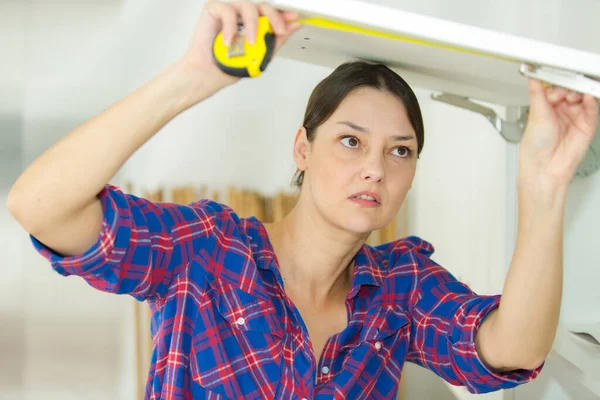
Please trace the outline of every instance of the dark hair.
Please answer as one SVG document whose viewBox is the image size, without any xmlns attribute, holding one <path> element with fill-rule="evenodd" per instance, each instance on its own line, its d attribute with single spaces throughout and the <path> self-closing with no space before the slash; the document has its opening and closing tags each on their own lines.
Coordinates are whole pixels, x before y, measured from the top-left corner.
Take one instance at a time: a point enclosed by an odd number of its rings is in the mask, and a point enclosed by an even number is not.
<svg viewBox="0 0 600 400">
<path fill-rule="evenodd" d="M 418 145 L 417 156 L 421 153 L 424 143 L 424 129 L 421 111 L 416 95 L 404 79 L 383 64 L 364 61 L 351 61 L 339 66 L 316 86 L 309 99 L 305 112 L 303 124 L 306 131 L 308 141 L 312 143 L 315 137 L 317 128 L 325 122 L 335 111 L 343 100 L 353 91 L 362 87 L 370 87 L 391 93 L 399 98 L 404 105 L 410 122 L 415 131 Z M 304 179 L 304 171 L 297 170 L 292 180 L 292 186 L 301 187 Z"/>
</svg>

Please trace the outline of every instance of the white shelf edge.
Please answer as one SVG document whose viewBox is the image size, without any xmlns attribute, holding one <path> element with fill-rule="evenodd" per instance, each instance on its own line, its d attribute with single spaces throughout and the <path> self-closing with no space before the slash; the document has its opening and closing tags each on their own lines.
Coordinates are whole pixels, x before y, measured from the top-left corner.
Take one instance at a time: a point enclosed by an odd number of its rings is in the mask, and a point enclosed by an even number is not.
<svg viewBox="0 0 600 400">
<path fill-rule="evenodd" d="M 384 6 L 356 0 L 301 0 L 270 0 L 278 7 L 349 23 L 353 25 L 367 27 L 438 43 L 467 49 L 535 64 L 545 65 L 581 73 L 600 78 L 600 55 L 577 49 L 464 24 Z M 397 27 L 403 27 L 400 32 Z"/>
</svg>

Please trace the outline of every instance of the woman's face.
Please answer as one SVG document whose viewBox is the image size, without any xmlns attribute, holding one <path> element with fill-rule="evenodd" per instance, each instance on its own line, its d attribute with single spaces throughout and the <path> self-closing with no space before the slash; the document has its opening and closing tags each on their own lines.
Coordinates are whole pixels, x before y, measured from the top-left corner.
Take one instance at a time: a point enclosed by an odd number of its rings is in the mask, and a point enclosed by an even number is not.
<svg viewBox="0 0 600 400">
<path fill-rule="evenodd" d="M 413 181 L 417 162 L 417 139 L 402 102 L 392 94 L 372 88 L 363 87 L 351 92 L 327 121 L 318 128 L 313 143 L 309 144 L 302 129 L 297 136 L 295 146 L 295 158 L 299 168 L 305 171 L 302 193 L 303 201 L 310 201 L 319 214 L 331 223 L 343 229 L 357 233 L 367 233 L 385 226 L 396 216 Z"/>
</svg>

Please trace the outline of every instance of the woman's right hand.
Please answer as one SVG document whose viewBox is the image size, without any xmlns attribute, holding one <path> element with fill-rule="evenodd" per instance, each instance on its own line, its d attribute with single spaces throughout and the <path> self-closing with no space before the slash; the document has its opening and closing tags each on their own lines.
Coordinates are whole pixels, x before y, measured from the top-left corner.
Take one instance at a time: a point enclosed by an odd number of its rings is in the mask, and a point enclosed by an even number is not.
<svg viewBox="0 0 600 400">
<path fill-rule="evenodd" d="M 210 79 L 211 86 L 218 90 L 234 83 L 241 79 L 223 73 L 214 62 L 213 55 L 213 44 L 217 35 L 222 31 L 225 43 L 230 44 L 237 30 L 238 22 L 243 22 L 247 42 L 253 43 L 255 39 L 259 16 L 267 16 L 277 39 L 274 54 L 301 25 L 298 21 L 299 15 L 295 12 L 277 10 L 267 3 L 254 3 L 250 1 L 243 1 L 227 3 L 215 0 L 207 0 L 200 18 L 197 24 L 189 46 L 181 61 L 185 64 L 185 68 L 191 75 L 192 79 Z"/>
</svg>

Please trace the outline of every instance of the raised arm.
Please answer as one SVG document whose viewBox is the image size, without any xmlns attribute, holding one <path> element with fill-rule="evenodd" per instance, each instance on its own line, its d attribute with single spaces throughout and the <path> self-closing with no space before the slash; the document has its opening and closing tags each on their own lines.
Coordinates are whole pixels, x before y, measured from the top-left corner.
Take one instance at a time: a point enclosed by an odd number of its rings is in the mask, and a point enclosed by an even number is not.
<svg viewBox="0 0 600 400">
<path fill-rule="evenodd" d="M 563 270 L 563 221 L 568 185 L 585 154 L 597 130 L 598 118 L 598 102 L 592 97 L 552 87 L 545 90 L 538 81 L 530 81 L 531 109 L 527 128 L 520 147 L 518 186 L 518 230 L 516 247 L 507 277 L 498 310 L 484 322 L 477 336 L 477 347 L 482 357 L 491 367 L 502 370 L 518 368 L 533 368 L 541 364 L 551 349 L 558 325 L 562 294 Z"/>
<path fill-rule="evenodd" d="M 24 228 L 42 242 L 62 255 L 75 255 L 87 250 L 97 239 L 101 229 L 103 214 L 98 194 L 131 155 L 179 113 L 209 97 L 220 89 L 232 84 L 237 79 L 224 74 L 215 66 L 212 56 L 212 43 L 218 32 L 222 30 L 225 38 L 231 39 L 237 28 L 238 16 L 242 19 L 247 28 L 248 35 L 252 35 L 259 14 L 267 15 L 278 37 L 278 48 L 298 26 L 294 21 L 298 17 L 293 13 L 282 13 L 265 4 L 239 3 L 227 4 L 209 0 L 205 7 L 187 51 L 183 57 L 159 75 L 128 96 L 74 130 L 35 160 L 18 179 L 10 192 L 7 205 L 11 213 Z"/>
<path fill-rule="evenodd" d="M 214 63 L 212 53 L 213 40 L 221 30 L 226 41 L 236 32 L 239 18 L 244 22 L 248 37 L 254 35 L 259 14 L 267 15 L 277 36 L 276 49 L 299 27 L 296 14 L 277 11 L 267 4 L 239 3 L 224 3 L 209 0 L 206 4 L 186 54 L 159 75 L 128 96 L 74 130 L 39 157 L 19 178 L 9 194 L 8 209 L 31 236 L 36 249 L 49 260 L 56 271 L 64 275 L 79 275 L 95 288 L 112 293 L 130 294 L 140 299 L 152 299 L 164 295 L 181 268 L 201 252 L 207 258 L 216 247 L 215 234 L 221 221 L 229 217 L 229 210 L 214 202 L 204 201 L 187 206 L 153 202 L 127 194 L 107 183 L 132 154 L 178 114 L 238 80 L 221 72 Z"/>
<path fill-rule="evenodd" d="M 127 97 L 74 130 L 36 159 L 18 179 L 10 192 L 7 205 L 11 213 L 24 228 L 38 239 L 61 254 L 74 255 L 87 250 L 96 240 L 100 231 L 103 214 L 98 194 L 107 183 L 131 155 L 174 117 L 197 100 L 208 97 L 219 88 L 208 74 L 194 74 L 183 62 L 179 62 Z"/>
</svg>

